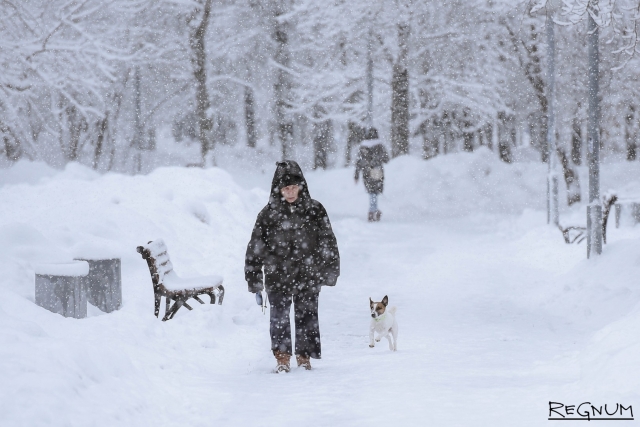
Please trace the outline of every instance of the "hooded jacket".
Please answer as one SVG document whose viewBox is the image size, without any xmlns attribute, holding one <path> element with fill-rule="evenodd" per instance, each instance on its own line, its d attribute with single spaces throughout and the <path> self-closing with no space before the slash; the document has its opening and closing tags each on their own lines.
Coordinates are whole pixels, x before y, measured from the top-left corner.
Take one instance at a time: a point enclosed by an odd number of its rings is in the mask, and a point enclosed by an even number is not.
<svg viewBox="0 0 640 427">
<path fill-rule="evenodd" d="M 384 183 L 384 171 L 383 164 L 389 162 L 389 157 L 386 149 L 382 143 L 377 139 L 363 141 L 360 146 L 356 162 L 355 176 L 356 181 L 359 177 L 360 172 L 362 172 L 365 186 L 368 193 L 379 194 L 383 193 Z"/>
<path fill-rule="evenodd" d="M 319 292 L 322 285 L 334 286 L 340 273 L 340 263 L 337 243 L 326 211 L 322 204 L 310 197 L 307 183 L 300 167 L 295 161 L 288 160 L 278 163 L 272 182 L 269 202 L 258 215 L 246 253 L 245 264 L 245 277 L 250 292 L 257 292 L 263 289 L 263 278 L 267 290 L 291 295 L 309 290 Z M 295 182 L 300 186 L 299 198 L 293 203 L 288 203 L 281 195 L 280 188 Z"/>
</svg>

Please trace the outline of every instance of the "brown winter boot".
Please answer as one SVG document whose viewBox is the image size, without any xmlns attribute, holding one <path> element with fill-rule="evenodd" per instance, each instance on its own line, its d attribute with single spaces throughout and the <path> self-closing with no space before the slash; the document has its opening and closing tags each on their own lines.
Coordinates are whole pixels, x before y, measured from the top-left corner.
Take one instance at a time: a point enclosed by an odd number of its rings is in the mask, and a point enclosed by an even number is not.
<svg viewBox="0 0 640 427">
<path fill-rule="evenodd" d="M 374 222 L 375 220 L 375 213 L 373 212 L 369 212 L 368 215 L 368 222 Z"/>
<path fill-rule="evenodd" d="M 277 363 L 277 365 L 274 372 L 277 373 L 282 373 L 282 372 L 286 373 L 290 371 L 290 359 L 291 355 L 279 351 L 275 351 L 274 353 Z"/>
<path fill-rule="evenodd" d="M 305 356 L 300 355 L 296 355 L 297 364 L 299 367 L 301 366 L 305 368 L 305 370 L 310 370 L 312 369 L 310 361 L 310 358 Z"/>
</svg>

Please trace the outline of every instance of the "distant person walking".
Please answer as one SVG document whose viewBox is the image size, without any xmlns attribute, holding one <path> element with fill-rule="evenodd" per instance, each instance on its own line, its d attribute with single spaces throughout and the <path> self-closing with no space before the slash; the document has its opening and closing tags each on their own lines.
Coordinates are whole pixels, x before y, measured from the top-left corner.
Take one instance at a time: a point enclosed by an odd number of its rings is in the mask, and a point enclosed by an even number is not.
<svg viewBox="0 0 640 427">
<path fill-rule="evenodd" d="M 322 204 L 310 197 L 307 184 L 300 167 L 294 160 L 278 161 L 272 182 L 269 202 L 258 215 L 246 253 L 245 266 L 245 275 L 249 291 L 256 294 L 256 301 L 262 306 L 263 278 L 270 305 L 270 324 L 271 348 L 277 361 L 276 372 L 290 372 L 290 358 L 293 353 L 291 336 L 290 309 L 293 302 L 295 322 L 295 353 L 298 366 L 311 370 L 310 358 L 321 359 L 321 347 L 318 314 L 318 298 L 322 286 L 334 286 L 340 273 L 340 261 L 337 243 L 327 214 Z"/>
<path fill-rule="evenodd" d="M 378 137 L 377 129 L 373 128 L 369 128 L 365 135 L 365 140 L 361 142 L 356 162 L 355 176 L 354 177 L 357 185 L 360 173 L 362 172 L 365 189 L 369 194 L 370 200 L 368 218 L 369 222 L 379 221 L 381 216 L 381 212 L 378 208 L 378 195 L 383 193 L 384 179 L 384 171 L 383 164 L 388 162 L 389 158 L 387 150 Z"/>
</svg>

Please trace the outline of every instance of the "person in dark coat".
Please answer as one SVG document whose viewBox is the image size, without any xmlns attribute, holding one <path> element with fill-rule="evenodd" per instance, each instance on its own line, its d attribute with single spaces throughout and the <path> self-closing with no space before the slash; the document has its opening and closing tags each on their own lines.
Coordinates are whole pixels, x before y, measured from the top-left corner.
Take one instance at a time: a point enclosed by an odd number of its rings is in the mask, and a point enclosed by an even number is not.
<svg viewBox="0 0 640 427">
<path fill-rule="evenodd" d="M 383 193 L 384 179 L 384 171 L 383 164 L 389 162 L 389 157 L 386 149 L 378 137 L 377 129 L 373 128 L 369 128 L 365 135 L 365 140 L 361 142 L 356 162 L 355 176 L 354 177 L 357 185 L 360 173 L 362 172 L 365 188 L 370 197 L 370 201 L 368 217 L 368 221 L 379 221 L 381 216 L 381 212 L 378 208 L 377 202 L 379 194 Z"/>
<path fill-rule="evenodd" d="M 292 353 L 291 328 L 289 314 L 292 302 L 294 306 L 295 324 L 295 352 L 298 365 L 311 370 L 310 358 L 320 359 L 321 349 L 318 315 L 318 298 L 322 286 L 334 286 L 340 273 L 340 261 L 337 243 L 326 211 L 322 204 L 310 197 L 308 187 L 300 166 L 293 160 L 278 162 L 272 182 L 269 202 L 258 215 L 246 253 L 245 274 L 249 292 L 255 293 L 258 304 L 262 305 L 261 292 L 264 284 L 270 305 L 270 324 L 271 346 L 277 361 L 276 372 L 288 372 Z"/>
</svg>

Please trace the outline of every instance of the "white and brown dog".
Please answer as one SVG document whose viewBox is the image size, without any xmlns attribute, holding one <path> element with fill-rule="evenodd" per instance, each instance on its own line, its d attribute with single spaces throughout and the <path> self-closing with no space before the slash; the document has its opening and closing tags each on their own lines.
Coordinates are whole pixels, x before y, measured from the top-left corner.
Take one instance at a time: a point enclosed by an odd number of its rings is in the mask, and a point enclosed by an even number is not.
<svg viewBox="0 0 640 427">
<path fill-rule="evenodd" d="M 389 343 L 389 348 L 392 352 L 397 350 L 397 345 L 398 325 L 396 319 L 395 319 L 396 307 L 389 307 L 387 310 L 388 302 L 388 297 L 385 295 L 381 302 L 375 302 L 370 299 L 371 320 L 369 333 L 370 341 L 369 347 L 373 348 L 375 346 L 374 342 L 374 331 L 378 333 L 378 335 L 375 342 L 379 342 L 382 338 L 386 337 Z"/>
</svg>

